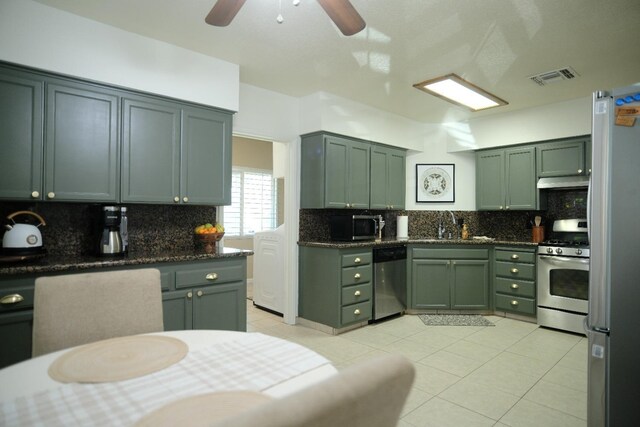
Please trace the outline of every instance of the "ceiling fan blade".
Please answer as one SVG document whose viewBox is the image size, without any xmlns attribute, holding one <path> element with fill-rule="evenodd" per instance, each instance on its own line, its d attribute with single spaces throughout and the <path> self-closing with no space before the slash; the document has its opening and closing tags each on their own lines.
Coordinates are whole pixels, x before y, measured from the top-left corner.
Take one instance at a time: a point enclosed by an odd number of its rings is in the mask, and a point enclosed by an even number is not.
<svg viewBox="0 0 640 427">
<path fill-rule="evenodd" d="M 357 33 L 364 29 L 366 25 L 363 19 L 352 5 L 349 0 L 317 0 L 318 2 L 335 24 L 346 37 Z"/>
<path fill-rule="evenodd" d="M 247 0 L 218 0 L 204 20 L 206 23 L 212 25 L 221 27 L 229 25 L 245 2 Z"/>
</svg>

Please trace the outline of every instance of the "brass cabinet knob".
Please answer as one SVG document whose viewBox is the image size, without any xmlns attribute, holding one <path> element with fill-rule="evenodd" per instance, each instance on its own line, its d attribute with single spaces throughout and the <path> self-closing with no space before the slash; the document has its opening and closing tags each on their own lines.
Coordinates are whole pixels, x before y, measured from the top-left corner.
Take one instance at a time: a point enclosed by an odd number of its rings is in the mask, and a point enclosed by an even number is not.
<svg viewBox="0 0 640 427">
<path fill-rule="evenodd" d="M 24 297 L 19 294 L 10 294 L 3 296 L 0 300 L 0 304 L 7 305 L 11 304 L 15 304 L 23 301 Z"/>
<path fill-rule="evenodd" d="M 361 277 L 360 273 L 356 273 L 354 276 L 354 279 L 358 280 L 358 279 L 362 278 Z"/>
<path fill-rule="evenodd" d="M 203 295 L 203 291 L 199 290 L 197 292 L 197 296 L 200 297 L 204 296 Z"/>
<path fill-rule="evenodd" d="M 354 311 L 354 315 L 360 315 L 361 313 L 362 312 L 358 309 L 355 309 Z"/>
<path fill-rule="evenodd" d="M 48 191 L 47 196 L 50 199 L 54 199 L 55 197 L 55 193 L 53 192 L 49 192 Z"/>
<path fill-rule="evenodd" d="M 361 291 L 358 290 L 354 292 L 354 296 L 356 296 L 356 297 L 361 295 Z"/>
<path fill-rule="evenodd" d="M 518 306 L 518 301 L 514 300 L 512 300 L 511 303 L 512 306 Z"/>
<path fill-rule="evenodd" d="M 187 299 L 192 299 L 193 295 L 193 294 L 190 290 L 187 294 Z"/>
<path fill-rule="evenodd" d="M 390 209 L 394 209 L 394 205 L 392 205 L 391 204 Z"/>
<path fill-rule="evenodd" d="M 511 289 L 514 289 L 515 290 L 519 288 L 519 285 L 515 283 L 511 284 Z"/>
<path fill-rule="evenodd" d="M 38 198 L 40 196 L 39 192 L 34 190 L 31 194 L 31 197 L 34 198 Z"/>
<path fill-rule="evenodd" d="M 174 202 L 178 203 L 180 200 L 178 196 L 174 197 Z"/>
<path fill-rule="evenodd" d="M 502 210 L 503 210 L 503 206 L 499 206 L 499 209 Z"/>
<path fill-rule="evenodd" d="M 520 259 L 519 258 L 519 255 L 515 254 L 512 254 L 511 257 L 511 259 L 516 260 Z"/>
<path fill-rule="evenodd" d="M 582 169 L 578 169 L 577 173 L 580 174 L 584 171 Z"/>
<path fill-rule="evenodd" d="M 183 202 L 185 202 L 185 203 L 189 201 L 188 197 L 184 196 L 186 197 L 183 197 Z"/>
<path fill-rule="evenodd" d="M 212 281 L 217 280 L 218 276 L 217 273 L 210 273 L 205 276 L 206 280 L 208 280 Z"/>
<path fill-rule="evenodd" d="M 507 210 L 511 209 L 510 208 L 508 205 L 504 208 Z"/>
<path fill-rule="evenodd" d="M 357 257 L 356 257 L 354 261 L 354 263 L 359 264 L 357 263 L 361 263 L 361 258 Z"/>
<path fill-rule="evenodd" d="M 512 274 L 516 274 L 520 271 L 516 268 L 512 268 L 511 271 Z"/>
</svg>

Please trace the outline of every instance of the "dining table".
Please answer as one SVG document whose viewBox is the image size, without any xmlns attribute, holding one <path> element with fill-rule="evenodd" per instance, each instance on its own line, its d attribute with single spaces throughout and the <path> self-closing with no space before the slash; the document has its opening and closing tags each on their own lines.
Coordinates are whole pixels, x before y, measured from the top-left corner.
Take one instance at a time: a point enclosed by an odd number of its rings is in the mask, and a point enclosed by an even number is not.
<svg viewBox="0 0 640 427">
<path fill-rule="evenodd" d="M 0 370 L 0 426 L 44 425 L 49 426 L 123 426 L 146 425 L 140 421 L 168 407 L 180 409 L 180 403 L 205 396 L 218 397 L 227 394 L 237 398 L 263 396 L 267 399 L 277 399 L 329 378 L 338 372 L 331 362 L 317 353 L 297 343 L 260 333 L 213 330 L 182 330 L 116 338 L 58 351 L 30 359 Z M 129 363 L 126 358 L 136 361 L 143 368 L 137 372 L 124 371 L 126 378 L 117 378 L 122 366 Z M 172 345 L 170 357 L 165 360 L 156 344 L 159 339 Z M 116 346 L 128 342 L 139 344 L 133 356 Z"/>
</svg>

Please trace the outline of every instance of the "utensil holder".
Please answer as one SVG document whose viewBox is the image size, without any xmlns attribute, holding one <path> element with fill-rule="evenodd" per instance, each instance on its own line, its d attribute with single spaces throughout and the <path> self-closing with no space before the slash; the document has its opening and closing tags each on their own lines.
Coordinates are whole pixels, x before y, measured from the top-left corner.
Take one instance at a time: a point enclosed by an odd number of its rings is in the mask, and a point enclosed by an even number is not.
<svg viewBox="0 0 640 427">
<path fill-rule="evenodd" d="M 533 226 L 532 229 L 532 242 L 535 243 L 539 243 L 544 241 L 544 237 L 545 235 L 544 230 L 544 226 Z"/>
</svg>

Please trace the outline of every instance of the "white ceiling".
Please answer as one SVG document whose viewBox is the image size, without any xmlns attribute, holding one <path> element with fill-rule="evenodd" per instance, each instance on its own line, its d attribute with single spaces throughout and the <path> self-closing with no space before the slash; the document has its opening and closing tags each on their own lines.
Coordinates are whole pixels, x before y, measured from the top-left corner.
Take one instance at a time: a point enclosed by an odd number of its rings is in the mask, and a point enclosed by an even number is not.
<svg viewBox="0 0 640 427">
<path fill-rule="evenodd" d="M 300 6 L 293 7 L 292 0 L 248 0 L 228 28 L 211 27 L 203 19 L 217 0 L 35 0 L 40 3 L 240 65 L 240 82 L 297 97 L 324 91 L 422 122 L 452 121 L 590 96 L 594 90 L 628 85 L 640 81 L 640 46 L 638 39 L 640 0 L 351 0 L 367 24 L 365 30 L 355 36 L 345 37 L 335 27 L 315 0 L 302 0 Z M 453 72 L 508 101 L 509 106 L 473 113 L 412 88 L 414 83 Z M 527 76 L 571 66 L 580 76 L 576 79 L 540 86 L 530 81 Z M 280 1 L 284 24 L 275 23 Z"/>
</svg>

